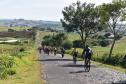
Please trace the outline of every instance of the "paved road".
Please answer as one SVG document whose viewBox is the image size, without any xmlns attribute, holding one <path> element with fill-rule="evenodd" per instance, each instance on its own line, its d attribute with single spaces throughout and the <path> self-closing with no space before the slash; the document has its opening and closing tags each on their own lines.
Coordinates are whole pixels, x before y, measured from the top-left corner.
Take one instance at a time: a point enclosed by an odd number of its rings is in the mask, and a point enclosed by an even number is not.
<svg viewBox="0 0 126 84">
<path fill-rule="evenodd" d="M 39 60 L 44 66 L 43 65 L 44 71 L 44 77 L 46 80 L 46 84 L 111 84 L 113 82 L 117 83 L 119 82 L 123 82 L 119 84 L 126 84 L 126 76 L 125 74 L 122 74 L 118 72 L 111 70 L 107 68 L 95 67 L 97 66 L 93 65 L 91 67 L 91 71 L 89 72 L 85 72 L 83 66 L 83 62 L 81 61 L 77 62 L 77 64 L 75 65 L 70 57 L 66 56 L 64 57 L 66 58 L 61 58 L 61 55 L 58 54 L 57 56 L 50 55 L 44 54 L 42 53 L 40 56 L 40 60 Z M 124 81 L 125 83 L 123 83 Z"/>
</svg>

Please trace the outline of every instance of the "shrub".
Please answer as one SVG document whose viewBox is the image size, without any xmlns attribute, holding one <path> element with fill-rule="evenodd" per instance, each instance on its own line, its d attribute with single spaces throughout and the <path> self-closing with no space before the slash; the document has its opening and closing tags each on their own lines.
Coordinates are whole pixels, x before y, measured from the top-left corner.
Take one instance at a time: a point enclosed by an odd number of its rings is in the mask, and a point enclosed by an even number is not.
<svg viewBox="0 0 126 84">
<path fill-rule="evenodd" d="M 21 58 L 27 54 L 27 52 L 19 52 L 21 53 L 18 52 L 13 54 L 12 55 L 21 59 Z"/>
<path fill-rule="evenodd" d="M 66 49 L 71 49 L 72 47 L 72 42 L 70 41 L 65 41 L 62 46 Z"/>
<path fill-rule="evenodd" d="M 8 32 L 15 32 L 17 30 L 12 29 L 8 29 Z"/>
<path fill-rule="evenodd" d="M 112 33 L 106 33 L 104 36 L 107 38 L 112 35 L 110 34 Z"/>
<path fill-rule="evenodd" d="M 12 68 L 8 68 L 10 69 L 7 69 L 7 73 L 8 75 L 12 75 L 16 74 L 16 70 Z"/>
<path fill-rule="evenodd" d="M 12 67 L 14 63 L 14 58 L 12 56 L 6 55 L 2 55 L 4 56 L 0 56 L 0 65 L 3 66 L 7 67 L 8 68 Z"/>
<path fill-rule="evenodd" d="M 9 44 L 17 45 L 21 45 L 21 42 L 19 41 L 15 42 Z"/>
<path fill-rule="evenodd" d="M 3 79 L 7 78 L 8 75 L 10 75 L 10 71 L 12 73 L 14 73 L 14 71 L 12 72 L 12 70 L 10 70 L 13 66 L 15 62 L 14 63 L 14 58 L 11 56 L 7 55 L 4 55 L 0 56 L 0 78 Z"/>
<path fill-rule="evenodd" d="M 96 46 L 99 45 L 97 41 L 92 41 L 91 44 L 92 46 Z"/>
<path fill-rule="evenodd" d="M 98 39 L 102 39 L 102 40 L 107 38 L 103 35 L 99 35 L 98 38 Z"/>
<path fill-rule="evenodd" d="M 24 52 L 25 50 L 25 48 L 20 48 L 19 50 L 20 52 Z"/>
<path fill-rule="evenodd" d="M 26 39 L 23 43 L 29 44 L 27 43 L 29 43 Z"/>
<path fill-rule="evenodd" d="M 73 43 L 73 47 L 80 48 L 81 48 L 81 40 L 74 40 Z"/>
<path fill-rule="evenodd" d="M 116 35 L 116 40 L 119 40 L 123 37 L 121 35 Z"/>
<path fill-rule="evenodd" d="M 111 59 L 108 58 L 108 54 L 104 54 L 104 55 L 100 57 L 101 56 L 93 56 L 93 60 L 96 61 L 106 64 L 116 65 L 121 66 L 125 68 L 126 68 L 126 55 L 119 54 L 115 54 L 117 55 L 111 57 Z"/>
<path fill-rule="evenodd" d="M 110 41 L 106 39 L 102 40 L 100 40 L 99 43 L 102 47 L 105 47 L 109 45 L 110 43 Z"/>
</svg>

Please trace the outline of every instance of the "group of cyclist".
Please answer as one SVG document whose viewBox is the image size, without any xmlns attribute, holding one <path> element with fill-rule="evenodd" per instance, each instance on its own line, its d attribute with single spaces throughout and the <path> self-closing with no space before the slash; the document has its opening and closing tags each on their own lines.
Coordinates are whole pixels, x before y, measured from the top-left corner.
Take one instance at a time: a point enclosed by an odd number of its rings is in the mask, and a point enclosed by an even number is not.
<svg viewBox="0 0 126 84">
<path fill-rule="evenodd" d="M 91 48 L 90 48 L 87 44 L 83 50 L 82 57 L 83 57 L 85 61 L 85 66 L 88 62 L 90 66 L 90 61 L 93 53 Z M 49 55 L 51 53 L 52 54 L 53 52 L 54 56 L 55 56 L 58 50 L 56 47 L 52 47 L 41 45 L 43 46 L 38 47 L 38 48 L 40 54 L 43 49 L 43 52 Z M 77 60 L 78 52 L 76 48 L 74 48 L 72 52 L 73 58 L 73 63 L 76 64 Z M 65 49 L 62 47 L 61 46 L 60 51 L 62 58 L 63 58 L 65 53 Z"/>
<path fill-rule="evenodd" d="M 42 51 L 46 54 L 49 54 L 47 55 L 52 54 L 54 53 L 55 56 L 57 52 L 57 48 L 55 47 L 51 47 L 43 45 L 42 45 L 38 47 L 38 50 L 41 55 Z"/>
</svg>

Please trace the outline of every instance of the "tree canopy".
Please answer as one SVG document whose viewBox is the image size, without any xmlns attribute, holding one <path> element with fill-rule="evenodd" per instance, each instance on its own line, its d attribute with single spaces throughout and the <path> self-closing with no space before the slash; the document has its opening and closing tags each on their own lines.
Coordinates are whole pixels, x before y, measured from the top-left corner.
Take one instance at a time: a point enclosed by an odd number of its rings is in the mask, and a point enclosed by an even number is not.
<svg viewBox="0 0 126 84">
<path fill-rule="evenodd" d="M 86 2 L 84 3 L 79 2 L 81 1 L 77 1 L 77 2 L 72 4 L 67 7 L 64 8 L 62 12 L 64 17 L 64 19 L 61 19 L 62 24 L 64 28 L 67 32 L 77 32 L 80 36 L 84 46 L 85 46 L 87 37 L 91 34 L 97 31 L 98 31 L 99 27 L 99 17 L 98 10 L 95 6 L 95 5 L 91 3 L 87 4 Z"/>
</svg>

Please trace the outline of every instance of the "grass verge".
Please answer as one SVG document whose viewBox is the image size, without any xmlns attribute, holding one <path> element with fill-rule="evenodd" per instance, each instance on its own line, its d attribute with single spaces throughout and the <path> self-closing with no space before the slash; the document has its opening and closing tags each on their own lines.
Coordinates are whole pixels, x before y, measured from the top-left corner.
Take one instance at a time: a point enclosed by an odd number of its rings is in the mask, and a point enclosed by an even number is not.
<svg viewBox="0 0 126 84">
<path fill-rule="evenodd" d="M 16 74 L 12 76 L 10 76 L 6 79 L 4 80 L 0 80 L 0 84 L 44 84 L 44 80 L 42 80 L 41 75 L 42 75 L 40 71 L 40 65 L 38 61 L 33 61 L 35 60 L 39 59 L 38 58 L 35 50 L 33 49 L 29 51 L 28 50 L 28 54 L 25 54 L 28 56 L 23 56 L 22 59 L 16 58 L 15 59 L 16 65 L 14 67 L 16 70 Z"/>
<path fill-rule="evenodd" d="M 125 73 L 126 75 L 126 69 L 118 66 L 116 66 L 105 64 L 98 62 L 92 61 L 92 65 L 93 64 L 99 67 L 104 67 L 102 68 L 106 67 L 104 68 L 109 68 L 113 70 L 118 71 L 122 73 Z M 64 54 L 67 56 L 71 57 L 71 58 L 73 57 L 69 54 Z M 76 58 L 78 59 L 77 60 L 82 61 L 84 60 L 80 58 Z"/>
</svg>

